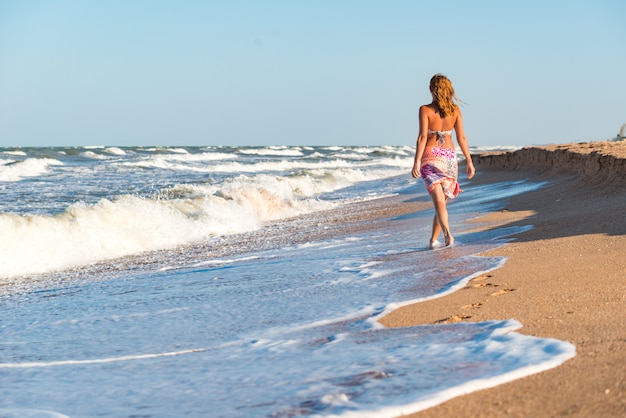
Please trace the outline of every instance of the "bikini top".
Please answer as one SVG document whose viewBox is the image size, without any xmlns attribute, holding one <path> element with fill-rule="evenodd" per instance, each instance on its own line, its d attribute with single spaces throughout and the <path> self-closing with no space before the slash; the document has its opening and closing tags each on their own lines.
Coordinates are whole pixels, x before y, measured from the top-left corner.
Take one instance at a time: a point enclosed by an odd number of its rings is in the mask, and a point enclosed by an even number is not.
<svg viewBox="0 0 626 418">
<path fill-rule="evenodd" d="M 447 135 L 451 135 L 453 131 L 454 130 L 444 131 L 440 131 L 428 130 L 428 134 L 436 134 L 438 138 L 439 144 L 441 146 L 443 146 L 445 141 L 445 136 Z"/>
</svg>

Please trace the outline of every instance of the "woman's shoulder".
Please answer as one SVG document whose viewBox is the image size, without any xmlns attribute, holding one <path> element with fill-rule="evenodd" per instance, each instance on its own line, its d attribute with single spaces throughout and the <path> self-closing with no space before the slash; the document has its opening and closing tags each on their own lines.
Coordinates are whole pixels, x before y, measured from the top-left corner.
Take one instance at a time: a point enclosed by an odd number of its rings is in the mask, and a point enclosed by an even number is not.
<svg viewBox="0 0 626 418">
<path fill-rule="evenodd" d="M 419 109 L 420 113 L 432 114 L 436 113 L 436 110 L 432 104 L 425 104 L 419 107 Z"/>
</svg>

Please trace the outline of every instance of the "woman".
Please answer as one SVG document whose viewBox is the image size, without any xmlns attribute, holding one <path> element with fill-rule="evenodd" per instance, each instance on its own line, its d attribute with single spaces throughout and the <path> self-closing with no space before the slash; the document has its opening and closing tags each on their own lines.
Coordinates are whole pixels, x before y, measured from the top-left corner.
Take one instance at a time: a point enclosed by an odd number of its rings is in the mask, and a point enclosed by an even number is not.
<svg viewBox="0 0 626 418">
<path fill-rule="evenodd" d="M 475 171 L 470 155 L 466 138 L 463 129 L 462 115 L 459 106 L 454 102 L 459 100 L 455 95 L 452 84 L 448 78 L 440 74 L 435 74 L 430 81 L 431 103 L 420 107 L 419 112 L 419 132 L 416 147 L 416 152 L 412 174 L 413 178 L 422 177 L 434 204 L 435 210 L 430 241 L 430 248 L 436 248 L 439 244 L 437 238 L 442 231 L 446 246 L 450 246 L 455 242 L 449 228 L 446 204 L 448 199 L 455 198 L 461 190 L 457 182 L 458 168 L 455 149 L 451 135 L 455 130 L 457 142 L 467 162 L 466 174 L 470 180 L 474 175 Z"/>
</svg>

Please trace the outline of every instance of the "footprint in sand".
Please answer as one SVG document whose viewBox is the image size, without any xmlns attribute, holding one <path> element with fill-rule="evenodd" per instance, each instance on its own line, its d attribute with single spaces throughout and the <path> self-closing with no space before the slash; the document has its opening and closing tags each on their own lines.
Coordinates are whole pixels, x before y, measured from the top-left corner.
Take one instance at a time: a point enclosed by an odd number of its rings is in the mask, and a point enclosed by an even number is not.
<svg viewBox="0 0 626 418">
<path fill-rule="evenodd" d="M 491 283 L 476 283 L 478 284 L 474 284 L 471 286 L 475 288 L 488 287 L 499 287 L 499 285 Z"/>
<path fill-rule="evenodd" d="M 500 296 L 507 293 L 515 291 L 517 289 L 506 288 L 495 292 L 490 295 L 491 296 L 495 297 Z"/>
<path fill-rule="evenodd" d="M 453 323 L 460 322 L 464 320 L 472 318 L 471 317 L 471 315 L 463 314 L 457 314 L 459 315 L 454 315 L 450 316 L 450 317 L 435 321 L 435 324 L 448 324 Z"/>
<path fill-rule="evenodd" d="M 494 276 L 490 274 L 486 274 L 478 277 L 471 280 L 468 286 L 469 287 L 475 288 L 488 287 L 497 287 L 499 286 L 488 282 L 484 282 L 482 281 L 487 280 L 493 277 Z"/>
<path fill-rule="evenodd" d="M 480 308 L 482 305 L 482 303 L 478 302 L 463 306 L 460 308 L 464 310 L 475 309 Z"/>
</svg>

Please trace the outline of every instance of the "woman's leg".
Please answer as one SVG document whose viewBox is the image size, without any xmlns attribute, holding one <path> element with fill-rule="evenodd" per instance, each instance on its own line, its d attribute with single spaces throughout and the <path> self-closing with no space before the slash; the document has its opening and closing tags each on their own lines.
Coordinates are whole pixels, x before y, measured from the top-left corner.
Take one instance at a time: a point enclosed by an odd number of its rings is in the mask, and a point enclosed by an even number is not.
<svg viewBox="0 0 626 418">
<path fill-rule="evenodd" d="M 448 246 L 453 244 L 454 240 L 449 228 L 448 221 L 448 214 L 447 210 L 446 203 L 447 198 L 444 193 L 441 184 L 436 184 L 430 195 L 434 205 L 436 214 L 435 216 L 444 235 L 445 241 L 445 245 Z M 433 235 L 435 231 L 433 227 Z"/>
<path fill-rule="evenodd" d="M 433 218 L 432 231 L 431 237 L 430 240 L 430 245 L 429 245 L 431 249 L 435 248 L 438 244 L 437 240 L 439 235 L 441 231 L 441 227 L 437 216 L 436 213 Z"/>
</svg>

